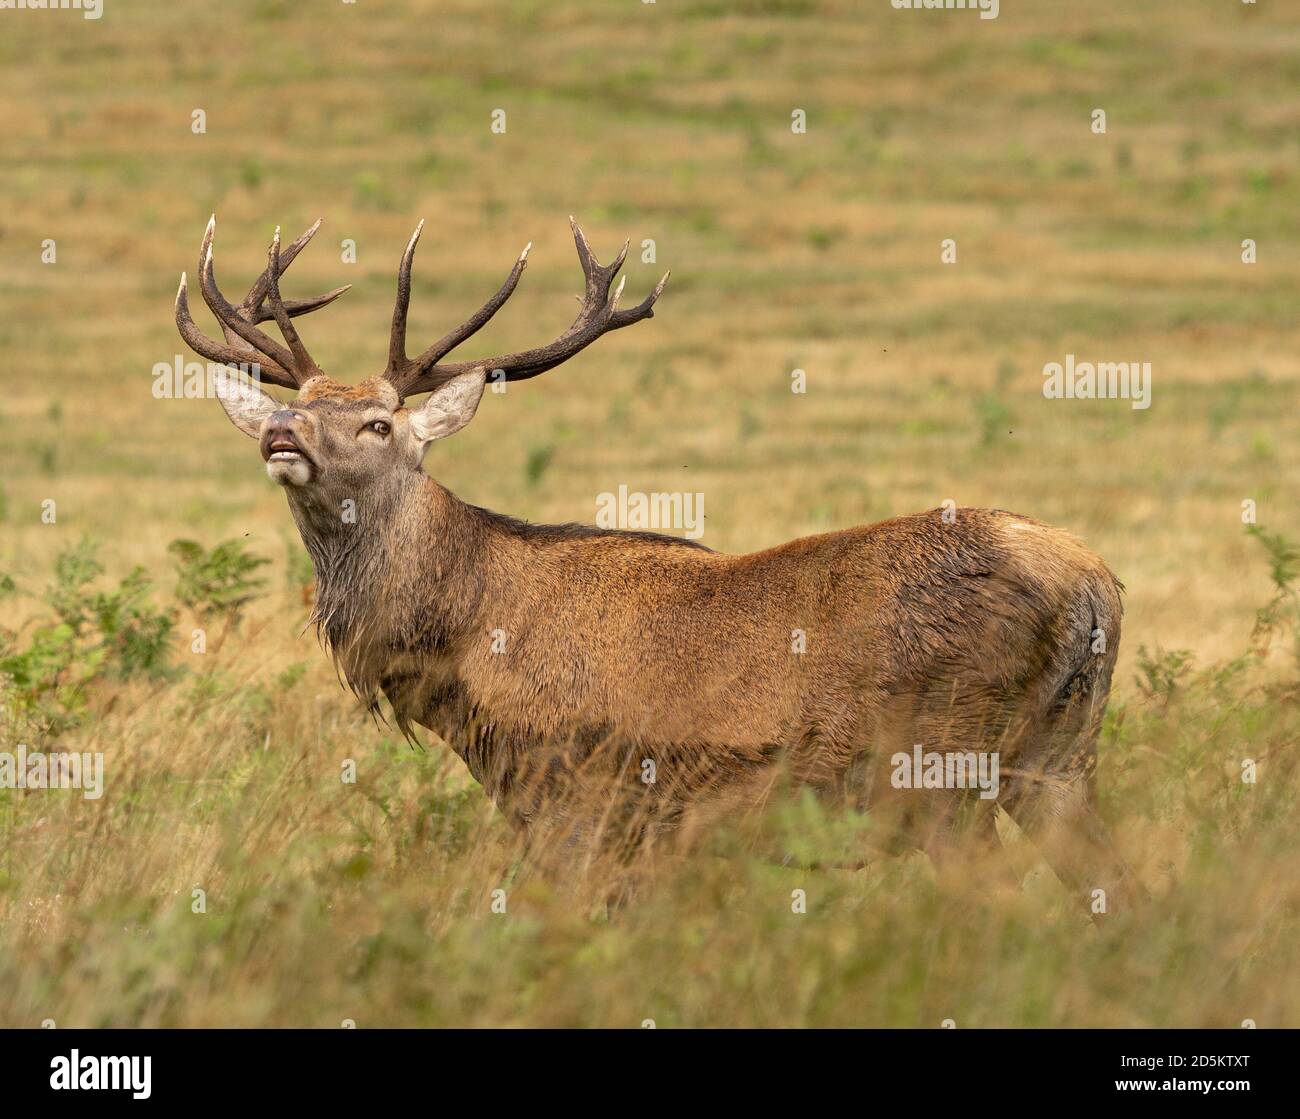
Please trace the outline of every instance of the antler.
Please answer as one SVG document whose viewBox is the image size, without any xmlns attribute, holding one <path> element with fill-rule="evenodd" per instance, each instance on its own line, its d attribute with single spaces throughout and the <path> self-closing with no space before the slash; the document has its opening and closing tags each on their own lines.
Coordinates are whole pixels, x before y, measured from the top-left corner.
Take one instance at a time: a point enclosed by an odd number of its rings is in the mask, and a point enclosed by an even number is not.
<svg viewBox="0 0 1300 1119">
<path fill-rule="evenodd" d="M 229 304 L 215 282 L 212 247 L 216 225 L 214 215 L 207 226 L 201 249 L 198 274 L 203 298 L 222 326 L 225 344 L 205 336 L 194 322 L 188 307 L 187 275 L 182 274 L 175 305 L 176 325 L 187 344 L 203 357 L 229 364 L 243 364 L 254 358 L 263 381 L 294 389 L 321 372 L 302 342 L 290 319 L 328 305 L 352 285 L 346 285 L 309 300 L 283 302 L 279 292 L 279 278 L 320 227 L 319 219 L 281 253 L 279 228 L 268 251 L 268 265 L 237 308 Z M 274 318 L 289 347 L 288 349 L 257 328 L 256 324 Z"/>
<path fill-rule="evenodd" d="M 413 360 L 406 356 L 405 341 L 410 294 L 412 260 L 424 223 L 418 225 L 408 245 L 399 268 L 397 297 L 393 314 L 388 365 L 383 375 L 402 397 L 430 391 L 462 373 L 478 368 L 502 373 L 507 382 L 532 378 L 564 362 L 606 333 L 653 316 L 653 307 L 671 274 L 667 272 L 642 303 L 628 310 L 617 309 L 626 276 L 610 296 L 610 287 L 624 261 L 628 246 L 626 240 L 616 259 L 608 266 L 599 265 L 575 219 L 569 218 L 586 283 L 578 317 L 554 343 L 530 350 L 472 361 L 439 364 L 442 357 L 482 328 L 511 296 L 525 267 L 531 243 L 523 250 L 502 287 L 476 313 Z"/>
</svg>

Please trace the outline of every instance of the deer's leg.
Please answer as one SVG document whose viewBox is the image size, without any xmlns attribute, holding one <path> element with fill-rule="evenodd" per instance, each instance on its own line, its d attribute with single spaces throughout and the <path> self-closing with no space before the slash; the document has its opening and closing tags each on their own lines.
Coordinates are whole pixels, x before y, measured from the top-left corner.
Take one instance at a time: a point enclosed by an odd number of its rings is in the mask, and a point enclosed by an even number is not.
<svg viewBox="0 0 1300 1119">
<path fill-rule="evenodd" d="M 1098 743 L 1121 633 L 1118 593 L 1110 578 L 1093 577 L 1084 583 L 1076 608 L 1064 620 L 1058 647 L 1027 709 L 1032 712 L 1022 734 L 1011 745 L 1003 772 L 1002 804 L 1037 847 L 1061 880 L 1095 916 L 1131 911 L 1146 895 L 1139 881 L 1116 850 L 1095 807 L 1094 782 Z"/>
<path fill-rule="evenodd" d="M 1095 688 L 1081 691 L 1040 719 L 1023 745 L 1012 753 L 1010 771 L 1004 778 L 1000 802 L 1067 887 L 1095 916 L 1130 911 L 1147 895 L 1133 872 L 1117 851 L 1095 807 L 1094 776 L 1101 716 L 1105 702 L 1104 691 L 1098 699 Z"/>
<path fill-rule="evenodd" d="M 915 795 L 922 797 L 909 823 L 913 840 L 927 855 L 941 877 L 946 876 L 996 891 L 1020 891 L 1020 880 L 1001 843 L 996 827 L 996 799 L 982 797 L 977 790 L 965 789 L 923 790 Z M 996 745 L 972 727 L 967 742 L 976 755 L 992 752 Z M 954 740 L 945 747 L 956 751 L 962 747 Z"/>
<path fill-rule="evenodd" d="M 912 696 L 885 703 L 876 721 L 872 750 L 856 757 L 850 783 L 860 809 L 867 807 L 885 834 L 892 835 L 891 853 L 920 848 L 927 856 L 938 874 L 1002 889 L 1019 889 L 1019 882 L 997 836 L 995 799 L 982 799 L 970 788 L 917 788 L 917 774 L 910 774 L 912 787 L 895 785 L 896 759 L 912 759 L 917 745 L 925 752 L 973 752 L 976 758 L 997 749 L 1001 735 L 986 724 L 983 703 L 945 693 L 920 703 Z"/>
<path fill-rule="evenodd" d="M 1136 876 L 1114 846 L 1104 824 L 1092 804 L 1090 781 L 1086 778 L 1055 778 L 1045 775 L 1036 782 L 1037 788 L 1017 790 L 1003 804 L 1069 891 L 1098 916 L 1132 911 L 1147 895 Z"/>
</svg>

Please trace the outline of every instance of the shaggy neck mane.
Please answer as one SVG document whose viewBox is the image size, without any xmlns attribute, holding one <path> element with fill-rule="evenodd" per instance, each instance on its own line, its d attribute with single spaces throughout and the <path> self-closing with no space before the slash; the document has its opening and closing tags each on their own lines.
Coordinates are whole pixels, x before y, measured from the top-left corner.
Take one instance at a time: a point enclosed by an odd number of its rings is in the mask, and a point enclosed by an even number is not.
<svg viewBox="0 0 1300 1119">
<path fill-rule="evenodd" d="M 316 572 L 316 600 L 311 619 L 349 687 L 373 707 L 384 684 L 428 675 L 431 662 L 491 628 L 480 616 L 481 604 L 505 592 L 522 569 L 541 579 L 550 564 L 537 564 L 537 553 L 585 539 L 606 538 L 709 551 L 697 542 L 652 533 L 611 530 L 576 524 L 535 525 L 464 503 L 422 472 L 377 485 L 358 497 L 347 521 L 334 498 L 307 498 L 291 490 L 289 503 Z"/>
<path fill-rule="evenodd" d="M 469 630 L 481 596 L 483 545 L 487 527 L 477 513 L 423 473 L 395 480 L 391 486 L 377 486 L 355 499 L 354 520 L 344 521 L 341 508 L 290 498 L 291 509 L 316 573 L 316 602 L 310 619 L 350 688 L 372 705 L 379 687 L 395 663 L 405 655 L 438 655 Z"/>
</svg>

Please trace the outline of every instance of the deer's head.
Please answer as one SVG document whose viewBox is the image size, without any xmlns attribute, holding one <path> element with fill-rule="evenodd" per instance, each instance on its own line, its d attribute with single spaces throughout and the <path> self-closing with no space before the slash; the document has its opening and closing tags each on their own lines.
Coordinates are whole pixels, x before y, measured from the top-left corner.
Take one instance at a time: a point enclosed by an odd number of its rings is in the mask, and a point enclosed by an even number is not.
<svg viewBox="0 0 1300 1119">
<path fill-rule="evenodd" d="M 413 234 L 401 262 L 385 371 L 352 386 L 327 377 L 309 354 L 291 320 L 333 302 L 347 287 L 305 301 L 283 300 L 279 290 L 279 277 L 319 228 L 318 221 L 282 252 L 278 228 L 268 253 L 268 265 L 238 307 L 229 304 L 217 286 L 213 266 L 214 219 L 207 225 L 198 271 L 203 298 L 222 326 L 224 344 L 202 334 L 189 313 L 186 276 L 182 275 L 175 306 L 177 327 L 189 346 L 207 359 L 254 370 L 253 380 L 232 373 L 217 380 L 218 397 L 234 425 L 257 440 L 269 477 L 289 490 L 293 500 L 306 504 L 334 502 L 341 496 L 360 497 L 418 471 L 430 443 L 454 434 L 474 417 L 488 377 L 501 381 L 528 380 L 562 363 L 606 333 L 649 317 L 669 275 L 634 309 L 619 310 L 623 281 L 609 291 L 626 255 L 627 243 L 610 266 L 599 265 L 576 222 L 570 221 L 587 285 L 577 320 L 554 342 L 531 350 L 478 360 L 444 363 L 441 359 L 484 326 L 509 297 L 526 267 L 529 246 L 521 253 L 503 286 L 474 315 L 415 358 L 406 355 L 406 326 L 411 287 L 411 268 L 423 221 Z M 262 389 L 258 381 L 299 391 L 293 403 L 281 403 Z M 273 318 L 285 340 L 283 345 L 257 327 Z M 407 407 L 408 397 L 431 393 L 420 406 Z"/>
</svg>

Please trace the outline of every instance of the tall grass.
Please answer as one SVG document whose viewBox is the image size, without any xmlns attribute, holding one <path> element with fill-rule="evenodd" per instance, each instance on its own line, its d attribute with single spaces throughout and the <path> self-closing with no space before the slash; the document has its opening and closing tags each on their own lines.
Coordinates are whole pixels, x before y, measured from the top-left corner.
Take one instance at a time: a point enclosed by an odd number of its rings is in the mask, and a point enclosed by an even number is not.
<svg viewBox="0 0 1300 1119">
<path fill-rule="evenodd" d="M 1210 0 L 1004 5 L 998 21 L 831 0 L 776 3 L 436 0 L 306 6 L 270 0 L 137 6 L 108 0 L 101 21 L 66 12 L 7 13 L 0 43 L 0 569 L 6 716 L 2 749 L 103 751 L 106 793 L 0 791 L 0 1024 L 376 1024 L 799 1025 L 1300 1025 L 1293 585 L 1300 373 L 1300 171 L 1294 121 L 1300 12 Z M 155 399 L 151 367 L 180 353 L 170 302 L 214 209 L 221 282 L 240 291 L 261 268 L 271 228 L 327 224 L 285 282 L 292 298 L 353 281 L 354 291 L 301 327 L 328 372 L 353 381 L 382 368 L 396 259 L 417 218 L 427 217 L 410 323 L 412 341 L 437 338 L 494 290 L 525 241 L 535 241 L 527 275 L 474 354 L 536 346 L 565 328 L 580 281 L 564 218 L 575 212 L 602 258 L 630 235 L 628 297 L 674 270 L 654 320 L 606 339 L 565 368 L 488 400 L 472 426 L 429 456 L 428 469 L 465 499 L 538 521 L 592 520 L 597 494 L 617 489 L 706 492 L 708 545 L 735 552 L 952 501 L 1012 509 L 1075 530 L 1126 582 L 1125 634 L 1098 779 L 1107 820 L 1154 896 L 1146 911 L 1091 925 L 1005 823 L 1006 854 L 1024 887 L 973 861 L 937 870 L 915 854 L 877 860 L 861 872 L 797 869 L 870 839 L 872 824 L 794 797 L 718 833 L 688 857 L 660 858 L 630 905 L 607 912 L 601 871 L 562 885 L 534 871 L 482 794 L 441 746 L 417 751 L 357 710 L 302 627 L 311 577 L 282 499 L 212 401 Z M 1153 362 L 1153 405 L 1042 399 L 1040 369 L 1065 357 Z M 1241 530 L 1245 501 L 1269 531 L 1258 540 Z M 943 239 L 957 240 L 958 264 L 939 262 Z M 1241 263 L 1242 239 L 1258 241 L 1258 264 Z M 792 369 L 806 370 L 809 392 L 790 393 Z"/>
<path fill-rule="evenodd" d="M 0 790 L 0 1025 L 338 1025 L 349 1019 L 360 1025 L 710 1025 L 1063 1026 L 1297 1026 L 1300 883 L 1293 871 L 1299 833 L 1300 659 L 1269 660 L 1267 647 L 1296 639 L 1294 569 L 1277 566 L 1269 635 L 1230 663 L 1194 667 L 1183 654 L 1143 652 L 1140 684 L 1111 709 L 1099 770 L 1104 812 L 1152 897 L 1139 911 L 1093 924 L 1005 818 L 1001 851 L 934 867 L 919 853 L 873 858 L 863 870 L 833 869 L 868 850 L 871 817 L 830 811 L 811 796 L 778 797 L 763 811 L 719 829 L 689 851 L 659 854 L 642 869 L 634 899 L 609 910 L 611 866 L 598 863 L 578 880 L 538 871 L 449 751 L 414 749 L 343 700 L 317 655 L 298 665 L 278 655 L 304 610 L 289 591 L 256 603 L 219 646 L 175 664 L 127 670 L 99 658 L 83 636 L 58 674 L 82 679 L 78 708 L 51 736 L 43 682 L 7 683 L 0 748 L 13 752 L 20 741 L 106 755 L 106 793 L 88 801 L 76 790 Z M 225 555 L 225 571 L 243 569 L 226 548 L 188 557 L 171 604 L 155 608 L 188 633 L 231 602 L 227 587 L 194 601 L 193 565 Z M 40 621 L 7 638 L 11 658 L 36 641 Z M 49 609 L 79 609 L 56 584 Z M 1268 539 L 1274 560 L 1287 545 Z"/>
</svg>

